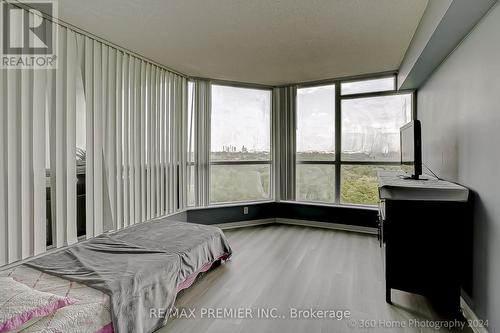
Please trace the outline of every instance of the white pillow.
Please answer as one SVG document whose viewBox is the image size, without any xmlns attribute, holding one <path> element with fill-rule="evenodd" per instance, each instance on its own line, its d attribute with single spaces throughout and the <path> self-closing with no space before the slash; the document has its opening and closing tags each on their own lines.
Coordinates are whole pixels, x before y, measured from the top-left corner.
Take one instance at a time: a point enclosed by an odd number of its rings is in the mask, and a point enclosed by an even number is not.
<svg viewBox="0 0 500 333">
<path fill-rule="evenodd" d="M 17 281 L 10 277 L 0 277 L 0 332 L 7 332 L 15 329 L 34 318 L 47 316 L 53 314 L 59 309 L 68 305 L 75 303 L 77 301 L 70 298 L 58 296 L 50 293 L 35 290 Z"/>
</svg>

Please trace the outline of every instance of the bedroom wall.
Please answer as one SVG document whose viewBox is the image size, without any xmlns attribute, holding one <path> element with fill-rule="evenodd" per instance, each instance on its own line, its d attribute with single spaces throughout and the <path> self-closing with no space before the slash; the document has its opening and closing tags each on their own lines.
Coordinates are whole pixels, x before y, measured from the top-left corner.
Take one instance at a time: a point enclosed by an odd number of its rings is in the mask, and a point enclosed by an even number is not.
<svg viewBox="0 0 500 333">
<path fill-rule="evenodd" d="M 483 319 L 489 319 L 489 332 L 500 331 L 500 284 L 500 262 L 497 257 L 500 252 L 500 151 L 499 147 L 500 139 L 500 45 L 499 41 L 500 21 L 500 5 L 496 4 L 455 51 L 442 63 L 418 92 L 418 117 L 422 122 L 423 150 L 423 160 L 426 165 L 442 178 L 461 183 L 475 192 L 475 202 L 473 226 L 473 245 L 472 290 L 470 304 L 477 315 Z"/>
<path fill-rule="evenodd" d="M 414 89 L 420 87 L 424 82 L 440 64 L 460 43 L 488 11 L 498 0 L 440 0 L 438 1 L 429 1 L 416 31 L 414 35 L 399 69 L 398 76 L 398 89 Z"/>
</svg>

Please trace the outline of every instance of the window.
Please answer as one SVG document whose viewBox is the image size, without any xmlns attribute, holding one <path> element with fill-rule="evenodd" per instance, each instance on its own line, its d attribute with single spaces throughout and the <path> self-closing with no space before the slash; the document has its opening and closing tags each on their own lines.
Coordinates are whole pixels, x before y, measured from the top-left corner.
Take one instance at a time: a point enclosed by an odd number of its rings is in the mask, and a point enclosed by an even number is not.
<svg viewBox="0 0 500 333">
<path fill-rule="evenodd" d="M 383 170 L 392 170 L 396 171 L 401 169 L 400 166 L 394 165 L 355 165 L 343 164 L 341 168 L 341 203 L 353 204 L 374 205 L 378 204 L 378 187 L 377 172 Z"/>
<path fill-rule="evenodd" d="M 335 196 L 335 85 L 316 86 L 316 87 L 297 89 L 297 138 L 296 142 L 297 148 L 296 189 L 296 198 L 301 201 L 322 202 L 334 202 Z"/>
<path fill-rule="evenodd" d="M 254 89 L 220 85 L 212 85 L 211 136 L 210 202 L 215 203 L 262 200 L 271 199 L 271 91 L 267 89 Z"/>
<path fill-rule="evenodd" d="M 297 94 L 297 159 L 305 161 L 329 160 L 334 161 L 335 157 L 335 85 L 326 85 L 317 87 L 298 89 Z"/>
<path fill-rule="evenodd" d="M 296 176 L 297 182 L 296 186 L 297 200 L 312 202 L 335 202 L 335 162 L 332 162 L 332 165 L 316 164 L 298 164 L 296 170 Z"/>
<path fill-rule="evenodd" d="M 237 201 L 247 201 L 264 200 L 270 198 L 270 164 L 256 164 L 244 165 L 235 163 L 233 164 L 220 164 L 211 166 L 210 181 L 211 179 L 210 194 L 211 201 L 215 203 Z"/>
<path fill-rule="evenodd" d="M 412 120 L 412 93 L 395 93 L 395 76 L 377 79 L 343 82 L 335 82 L 335 84 L 301 88 L 297 92 L 297 157 L 296 180 L 296 199 L 300 201 L 351 204 L 373 205 L 378 203 L 377 182 L 377 170 L 400 170 L 400 156 L 399 127 Z"/>
<path fill-rule="evenodd" d="M 341 175 L 341 194 L 340 203 L 373 205 L 378 203 L 377 180 L 377 170 L 400 170 L 400 137 L 399 128 L 411 120 L 411 105 L 412 93 L 406 94 L 396 94 L 365 98 L 362 97 L 342 100 L 342 117 L 341 124 L 342 128 Z"/>
<path fill-rule="evenodd" d="M 411 120 L 410 106 L 411 104 L 411 94 L 351 99 L 342 101 L 342 160 L 347 161 L 391 161 L 396 162 L 400 160 L 400 135 L 399 131 L 400 127 Z"/>
<path fill-rule="evenodd" d="M 344 95 L 356 94 L 376 92 L 386 91 L 390 91 L 395 90 L 395 80 L 393 76 L 384 78 L 347 82 L 341 82 L 341 94 Z"/>
</svg>

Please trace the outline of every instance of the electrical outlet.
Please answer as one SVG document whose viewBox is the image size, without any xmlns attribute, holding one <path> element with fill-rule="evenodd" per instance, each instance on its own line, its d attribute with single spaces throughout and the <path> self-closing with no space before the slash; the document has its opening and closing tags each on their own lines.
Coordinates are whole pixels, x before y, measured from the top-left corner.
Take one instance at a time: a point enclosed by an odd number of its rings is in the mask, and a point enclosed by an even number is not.
<svg viewBox="0 0 500 333">
<path fill-rule="evenodd" d="M 248 214 L 248 207 L 244 207 L 243 210 L 243 214 L 246 215 Z"/>
</svg>

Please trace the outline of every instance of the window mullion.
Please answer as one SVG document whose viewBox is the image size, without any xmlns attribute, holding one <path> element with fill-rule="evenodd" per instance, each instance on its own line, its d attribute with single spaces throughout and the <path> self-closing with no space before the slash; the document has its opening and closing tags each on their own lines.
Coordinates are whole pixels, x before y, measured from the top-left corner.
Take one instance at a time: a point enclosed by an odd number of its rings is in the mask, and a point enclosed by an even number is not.
<svg viewBox="0 0 500 333">
<path fill-rule="evenodd" d="M 335 140 L 335 162 L 336 160 L 335 169 L 335 203 L 338 204 L 340 203 L 341 175 L 341 129 L 341 85 L 339 81 L 335 85 Z"/>
</svg>

